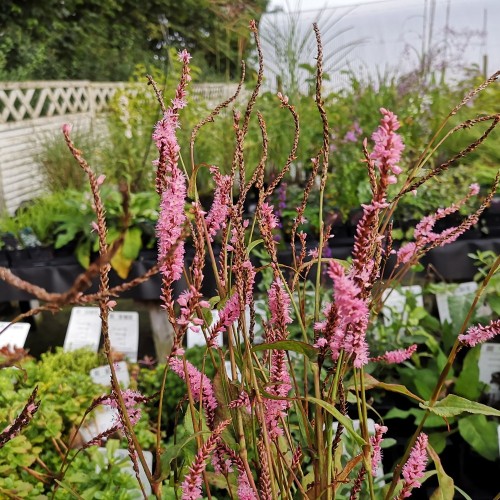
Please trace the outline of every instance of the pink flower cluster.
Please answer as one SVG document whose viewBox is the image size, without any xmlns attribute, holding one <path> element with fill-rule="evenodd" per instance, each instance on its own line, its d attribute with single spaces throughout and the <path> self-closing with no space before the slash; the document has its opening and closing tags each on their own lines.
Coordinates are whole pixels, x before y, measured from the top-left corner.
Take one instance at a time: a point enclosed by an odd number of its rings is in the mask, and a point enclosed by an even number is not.
<svg viewBox="0 0 500 500">
<path fill-rule="evenodd" d="M 186 366 L 190 391 L 195 402 L 198 402 L 201 397 L 203 407 L 205 411 L 208 427 L 212 428 L 215 416 L 215 411 L 218 405 L 215 396 L 214 389 L 210 380 L 206 375 L 202 373 L 188 361 L 186 359 Z M 186 373 L 184 367 L 184 363 L 182 359 L 178 357 L 171 357 L 169 361 L 170 368 L 180 377 L 184 380 L 186 380 Z"/>
<path fill-rule="evenodd" d="M 266 340 L 269 342 L 277 341 L 286 339 L 288 334 L 286 325 L 292 322 L 291 315 L 291 303 L 289 295 L 285 290 L 282 281 L 277 277 L 273 282 L 270 289 L 269 294 L 270 321 L 266 328 Z M 270 383 L 269 393 L 283 398 L 287 397 L 289 392 L 292 388 L 290 375 L 286 363 L 286 355 L 284 350 L 274 349 L 271 354 Z M 286 417 L 286 412 L 290 406 L 290 402 L 286 400 L 281 400 L 265 399 L 265 423 L 271 438 L 275 438 L 279 436 L 283 435 L 283 430 L 279 425 L 280 419 Z"/>
<path fill-rule="evenodd" d="M 274 213 L 274 207 L 266 202 L 260 205 L 260 215 L 262 218 L 261 225 L 271 230 L 276 228 L 279 224 L 279 220 Z"/>
<path fill-rule="evenodd" d="M 233 324 L 240 316 L 240 302 L 238 294 L 234 293 L 226 302 L 219 314 L 219 319 L 210 331 L 207 343 L 207 347 L 213 347 L 219 334 L 225 332 L 227 327 Z"/>
<path fill-rule="evenodd" d="M 402 472 L 403 478 L 404 480 L 402 489 L 398 498 L 406 498 L 411 496 L 411 490 L 414 488 L 419 488 L 422 484 L 418 481 L 423 477 L 427 462 L 427 452 L 428 436 L 422 432 L 418 437 L 411 451 L 407 462 L 404 466 Z"/>
<path fill-rule="evenodd" d="M 124 402 L 131 425 L 135 425 L 140 420 L 141 416 L 141 408 L 136 404 L 148 401 L 143 395 L 136 391 L 129 389 L 120 392 Z M 115 409 L 119 408 L 118 396 L 114 392 L 108 397 L 101 402 L 105 405 Z M 122 429 L 124 428 L 124 424 L 119 414 L 115 416 L 114 425 L 118 426 L 118 428 Z"/>
<path fill-rule="evenodd" d="M 500 333 L 500 319 L 492 320 L 489 325 L 485 326 L 481 325 L 471 326 L 465 334 L 459 335 L 459 341 L 471 347 L 484 342 L 491 339 Z"/>
<path fill-rule="evenodd" d="M 408 263 L 418 255 L 426 246 L 439 240 L 439 246 L 443 246 L 454 241 L 474 223 L 474 219 L 471 219 L 470 224 L 459 231 L 457 227 L 449 228 L 439 234 L 432 231 L 437 221 L 457 212 L 472 196 L 476 196 L 479 192 L 479 185 L 475 183 L 469 186 L 469 191 L 467 195 L 456 203 L 447 208 L 439 208 L 436 213 L 425 217 L 419 222 L 415 228 L 414 237 L 414 242 L 403 244 L 397 253 L 397 264 L 403 264 Z"/>
<path fill-rule="evenodd" d="M 388 430 L 387 426 L 382 426 L 378 424 L 375 424 L 375 435 L 370 438 L 370 444 L 372 448 L 371 461 L 372 471 L 372 475 L 375 476 L 377 475 L 377 471 L 382 459 L 381 443 L 383 439 L 383 436 Z"/>
<path fill-rule="evenodd" d="M 161 196 L 160 212 L 156 230 L 158 241 L 158 260 L 160 268 L 167 286 L 179 279 L 182 273 L 184 253 L 184 243 L 181 239 L 182 231 L 186 218 L 184 211 L 184 205 L 186 194 L 186 180 L 178 165 L 180 147 L 176 135 L 176 130 L 179 126 L 178 119 L 178 110 L 186 106 L 186 85 L 190 79 L 188 63 L 190 59 L 190 54 L 184 51 L 179 54 L 179 58 L 184 64 L 181 80 L 177 88 L 171 107 L 167 109 L 163 117 L 156 125 L 153 134 L 153 138 L 160 153 L 160 158 L 155 162 L 158 166 L 157 179 L 157 188 Z"/>
<path fill-rule="evenodd" d="M 210 210 L 205 219 L 208 232 L 211 242 L 218 231 L 222 229 L 226 226 L 231 202 L 231 177 L 228 175 L 221 175 L 218 168 L 215 166 L 209 167 L 215 183 L 214 199 Z"/>
<path fill-rule="evenodd" d="M 370 157 L 374 161 L 382 176 L 387 176 L 387 184 L 394 184 L 397 180 L 395 176 L 400 174 L 402 170 L 397 164 L 400 160 L 402 151 L 404 150 L 404 145 L 400 135 L 395 133 L 400 127 L 397 117 L 394 113 L 384 108 L 379 108 L 383 117 L 377 130 L 371 135 L 375 145 Z M 392 171 L 393 175 L 389 175 L 389 171 Z"/>
<path fill-rule="evenodd" d="M 370 361 L 375 362 L 384 362 L 390 364 L 398 364 L 403 362 L 411 358 L 411 356 L 415 353 L 418 345 L 414 344 L 405 349 L 400 349 L 392 351 L 388 351 L 381 356 L 373 358 L 370 358 Z"/>
<path fill-rule="evenodd" d="M 333 304 L 328 304 L 324 311 L 326 320 L 315 325 L 315 329 L 321 333 L 327 342 L 319 339 L 316 345 L 321 347 L 328 345 L 331 350 L 333 359 L 337 359 L 342 350 L 354 357 L 354 367 L 359 368 L 368 363 L 368 347 L 365 336 L 369 317 L 369 311 L 366 301 L 360 298 L 360 289 L 354 282 L 352 278 L 346 275 L 342 266 L 337 261 L 331 260 L 328 272 L 334 283 L 335 300 Z"/>
<path fill-rule="evenodd" d="M 349 275 L 362 290 L 362 295 L 366 296 L 378 274 L 373 257 L 375 250 L 380 247 L 383 237 L 378 232 L 379 211 L 389 206 L 386 199 L 388 186 L 397 182 L 396 176 L 400 174 L 402 170 L 397 164 L 400 160 L 404 145 L 400 136 L 395 132 L 400 126 L 395 114 L 381 107 L 382 118 L 378 129 L 371 135 L 375 143 L 374 148 L 368 159 L 370 171 L 374 164 L 379 171 L 379 177 L 373 189 L 373 194 L 371 202 L 362 206 L 363 210 L 363 215 L 357 226 L 356 231 L 353 254 L 353 265 Z M 367 149 L 367 142 L 365 138 L 364 145 Z"/>
</svg>

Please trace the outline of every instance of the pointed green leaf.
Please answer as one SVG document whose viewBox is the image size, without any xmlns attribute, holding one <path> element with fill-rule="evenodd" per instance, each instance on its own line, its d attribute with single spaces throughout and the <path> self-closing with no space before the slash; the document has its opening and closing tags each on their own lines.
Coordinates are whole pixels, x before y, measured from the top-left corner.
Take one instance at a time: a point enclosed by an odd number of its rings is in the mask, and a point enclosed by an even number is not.
<svg viewBox="0 0 500 500">
<path fill-rule="evenodd" d="M 493 416 L 500 416 L 500 410 L 454 395 L 450 394 L 442 400 L 437 402 L 434 406 L 431 407 L 426 404 L 420 404 L 420 407 L 444 418 L 452 417 L 460 414 L 464 412 Z"/>
<path fill-rule="evenodd" d="M 404 385 L 396 384 L 391 384 L 379 381 L 369 374 L 365 374 L 365 385 L 366 389 L 371 389 L 377 387 L 388 391 L 402 394 L 407 396 L 420 402 L 423 402 L 422 398 L 421 398 L 410 391 Z M 355 387 L 350 385 L 349 387 Z"/>
<path fill-rule="evenodd" d="M 355 440 L 360 446 L 366 445 L 366 441 L 355 431 L 353 427 L 352 420 L 348 417 L 344 415 L 336 408 L 333 405 L 319 399 L 312 397 L 308 397 L 308 401 L 312 402 L 320 406 L 336 418 L 339 423 L 342 424 L 349 433 Z"/>
<path fill-rule="evenodd" d="M 183 438 L 180 443 L 173 445 L 169 445 L 164 453 L 163 452 L 160 459 L 161 461 L 161 479 L 163 480 L 169 477 L 171 469 L 170 465 L 172 461 L 180 455 L 184 447 L 191 441 L 204 433 L 201 430 L 200 432 L 188 435 Z"/>
<path fill-rule="evenodd" d="M 476 346 L 467 353 L 464 359 L 462 370 L 455 383 L 454 390 L 458 395 L 474 400 L 480 397 L 483 384 L 479 381 L 479 360 L 481 348 L 480 346 Z"/>
<path fill-rule="evenodd" d="M 438 454 L 430 444 L 427 448 L 431 458 L 434 462 L 436 468 L 439 486 L 432 494 L 430 500 L 453 500 L 454 496 L 454 482 L 452 478 L 446 474 L 442 465 Z"/>
<path fill-rule="evenodd" d="M 270 343 L 265 343 L 254 346 L 252 349 L 254 352 L 277 349 L 296 352 L 302 354 L 306 356 L 310 359 L 315 360 L 317 356 L 317 349 L 313 346 L 309 344 L 299 341 L 291 340 L 283 340 Z"/>
<path fill-rule="evenodd" d="M 488 421 L 484 415 L 472 415 L 459 420 L 458 425 L 460 434 L 467 443 L 478 453 L 485 458 L 493 461 L 497 459 L 499 455 L 497 429 L 498 424 L 492 421 Z"/>
<path fill-rule="evenodd" d="M 132 227 L 125 232 L 124 237 L 122 252 L 124 257 L 128 259 L 136 260 L 142 247 L 142 234 L 141 230 L 137 227 Z"/>
<path fill-rule="evenodd" d="M 248 254 L 250 254 L 252 250 L 265 240 L 261 239 L 258 239 L 253 241 L 249 244 L 249 245 L 247 249 Z"/>
<path fill-rule="evenodd" d="M 90 266 L 90 244 L 91 244 L 90 240 L 84 240 L 79 242 L 77 246 L 75 251 L 76 257 L 81 266 L 86 269 Z"/>
</svg>

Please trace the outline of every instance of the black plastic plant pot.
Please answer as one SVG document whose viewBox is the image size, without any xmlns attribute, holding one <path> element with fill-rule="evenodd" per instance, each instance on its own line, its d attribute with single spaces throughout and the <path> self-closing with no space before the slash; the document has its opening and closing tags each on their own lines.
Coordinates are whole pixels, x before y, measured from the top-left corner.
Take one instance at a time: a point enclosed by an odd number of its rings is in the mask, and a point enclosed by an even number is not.
<svg viewBox="0 0 500 500">
<path fill-rule="evenodd" d="M 39 246 L 35 247 L 28 248 L 28 253 L 30 258 L 34 264 L 39 265 L 44 265 L 44 264 L 48 265 L 52 260 L 54 256 L 54 251 L 53 247 L 49 246 Z"/>
</svg>

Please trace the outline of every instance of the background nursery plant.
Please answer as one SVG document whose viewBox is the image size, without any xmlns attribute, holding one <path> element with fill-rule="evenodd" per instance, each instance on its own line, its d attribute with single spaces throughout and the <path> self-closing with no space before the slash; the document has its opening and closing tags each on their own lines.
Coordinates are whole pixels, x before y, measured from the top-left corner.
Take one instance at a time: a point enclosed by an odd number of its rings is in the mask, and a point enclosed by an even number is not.
<svg viewBox="0 0 500 500">
<path fill-rule="evenodd" d="M 181 51 L 182 73 L 175 94 L 168 107 L 154 79 L 149 78 L 163 113 L 152 134 L 157 147 L 156 190 L 161 199 L 157 225 L 158 263 L 146 276 L 111 289 L 108 282 L 109 264 L 123 242 L 123 235 L 109 242 L 105 208 L 101 195 L 102 176 L 97 177 L 72 140 L 70 125 L 62 127 L 66 143 L 89 180 L 95 212 L 94 224 L 100 256 L 66 293 L 56 295 L 22 281 L 5 268 L 0 268 L 0 278 L 29 292 L 44 302 L 42 309 L 57 311 L 62 305 L 98 303 L 100 310 L 105 353 L 111 374 L 111 391 L 102 397 L 96 394 L 88 413 L 103 404 L 119 410 L 111 428 L 83 446 L 89 448 L 117 432 L 124 437 L 143 497 L 147 481 L 155 498 L 216 498 L 262 499 L 405 498 L 435 475 L 438 481 L 431 486 L 441 498 L 453 498 L 455 489 L 428 437 L 426 424 L 437 417 L 445 422 L 464 413 L 497 419 L 500 411 L 450 391 L 452 367 L 459 351 L 494 337 L 500 330 L 498 318 L 485 325 L 468 325 L 476 305 L 500 263 L 498 256 L 481 282 L 466 319 L 455 333 L 451 348 L 437 368 L 432 390 L 424 397 L 395 382 L 383 382 L 374 377 L 377 367 L 403 363 L 409 368 L 431 362 L 420 351 L 426 347 L 397 338 L 387 342 L 388 351 L 379 351 L 376 325 L 388 290 L 394 288 L 429 249 L 450 243 L 475 224 L 497 190 L 499 173 L 473 213 L 442 233 L 435 232 L 435 225 L 479 195 L 479 188 L 474 182 L 457 202 L 424 217 L 415 227 L 413 240 L 396 249 L 391 235 L 393 214 L 402 196 L 416 192 L 477 149 L 500 121 L 500 114 L 469 118 L 447 131 L 447 124 L 470 100 L 497 80 L 498 72 L 466 96 L 448 115 L 422 153 L 404 173 L 399 163 L 405 147 L 398 132 L 400 125 L 396 114 L 382 107 L 379 124 L 360 152 L 370 184 L 371 202 L 364 204 L 355 235 L 352 257 L 347 261 L 332 259 L 325 253 L 331 230 L 325 219 L 325 191 L 328 184 L 331 129 L 322 99 L 323 55 L 319 29 L 314 26 L 318 49 L 315 100 L 322 127 L 322 142 L 314 158 L 290 234 L 291 262 L 286 265 L 279 261 L 276 208 L 269 202 L 295 160 L 300 137 L 300 119 L 290 99 L 278 93 L 276 102 L 295 127 L 287 159 L 271 180 L 265 177 L 270 138 L 267 133 L 265 116 L 254 108 L 264 74 L 257 25 L 251 23 L 260 63 L 256 84 L 244 111 L 233 111 L 234 150 L 230 173 L 224 174 L 197 156 L 196 139 L 199 130 L 212 122 L 237 98 L 237 94 L 217 107 L 192 130 L 190 149 L 182 156 L 177 138 L 190 80 L 189 53 Z M 144 394 L 119 387 L 108 330 L 108 316 L 120 293 L 158 272 L 162 275 L 161 301 L 173 330 L 173 346 L 166 362 L 157 394 Z M 405 402 L 423 411 L 421 417 L 408 431 L 409 438 L 396 464 L 382 463 L 382 450 L 391 434 L 391 421 L 385 422 L 372 403 L 377 394 L 403 394 Z M 0 447 L 35 424 L 45 400 L 41 387 L 0 434 Z M 165 434 L 163 406 L 172 377 L 185 381 L 187 410 L 179 412 L 172 436 Z M 430 163 L 446 138 L 482 123 L 489 127 L 465 148 L 443 162 Z M 155 415 L 154 467 L 149 467 L 137 432 L 141 405 Z M 319 185 L 317 208 L 318 245 L 311 249 L 303 228 L 309 196 L 314 186 Z M 189 328 L 202 333 L 207 343 L 200 368 L 187 360 L 183 341 Z M 76 494 L 77 486 L 68 487 L 77 464 L 67 460 L 58 477 L 36 490 L 41 494 L 57 491 Z M 256 291 L 260 280 L 270 279 L 267 291 L 268 316 L 263 323 L 263 342 L 256 343 Z M 216 185 L 211 206 L 202 206 L 198 192 L 198 172 L 207 168 Z M 261 159 L 249 166 L 245 150 L 250 125 L 257 123 L 261 136 Z M 208 265 L 216 277 L 212 296 L 201 292 Z M 245 202 L 252 189 L 258 191 L 255 211 L 247 212 Z M 91 278 L 98 276 L 100 285 L 97 294 L 85 294 Z M 186 257 L 187 240 L 191 242 L 195 253 L 188 263 Z M 177 287 L 182 276 L 187 285 L 180 294 Z M 139 469 L 145 470 L 146 481 L 140 479 Z"/>
</svg>

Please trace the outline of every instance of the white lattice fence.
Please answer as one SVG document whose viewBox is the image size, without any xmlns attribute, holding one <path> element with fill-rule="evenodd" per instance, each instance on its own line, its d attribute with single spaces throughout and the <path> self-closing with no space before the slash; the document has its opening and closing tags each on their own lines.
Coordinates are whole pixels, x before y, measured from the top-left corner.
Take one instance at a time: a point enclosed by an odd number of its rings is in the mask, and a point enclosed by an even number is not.
<svg viewBox="0 0 500 500">
<path fill-rule="evenodd" d="M 45 117 L 59 116 L 80 113 L 96 113 L 102 111 L 118 87 L 123 87 L 122 83 L 95 83 L 84 81 L 60 81 L 46 82 L 14 82 L 0 83 L 0 123 L 9 123 Z"/>
<path fill-rule="evenodd" d="M 117 90 L 129 84 L 122 83 L 97 83 L 85 81 L 37 81 L 35 82 L 0 82 L 0 212 L 7 210 L 11 214 L 24 201 L 35 197 L 43 189 L 43 181 L 38 160 L 44 142 L 60 133 L 62 123 L 71 122 L 79 131 L 86 131 L 95 125 L 96 115 L 105 110 L 110 99 Z M 197 84 L 193 86 L 191 95 L 195 101 L 205 101 L 209 106 L 213 106 L 233 95 L 237 88 L 236 84 Z M 134 92 L 151 91 L 147 86 L 134 85 Z"/>
<path fill-rule="evenodd" d="M 43 181 L 38 160 L 44 142 L 60 132 L 62 123 L 72 122 L 77 130 L 84 131 L 89 130 L 95 121 L 97 113 L 104 111 L 110 99 L 117 89 L 123 87 L 124 83 L 94 83 L 86 81 L 51 81 L 49 82 L 16 82 L 0 83 L 0 211 L 5 210 L 11 213 L 24 201 L 32 198 L 43 190 Z"/>
</svg>

